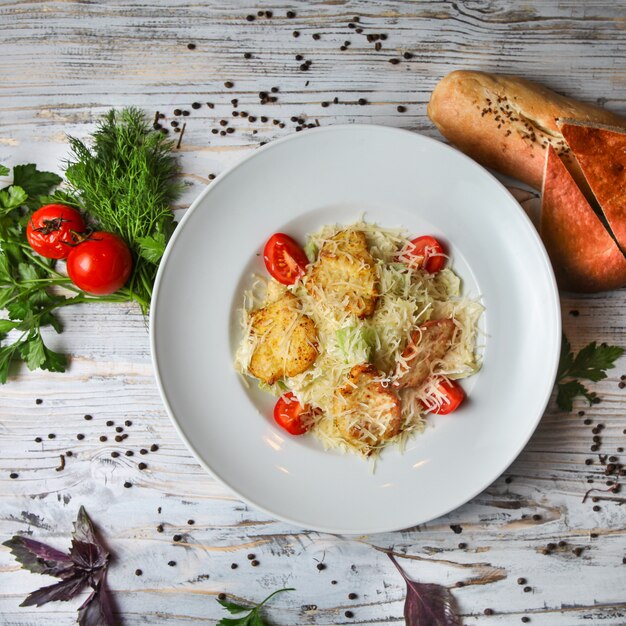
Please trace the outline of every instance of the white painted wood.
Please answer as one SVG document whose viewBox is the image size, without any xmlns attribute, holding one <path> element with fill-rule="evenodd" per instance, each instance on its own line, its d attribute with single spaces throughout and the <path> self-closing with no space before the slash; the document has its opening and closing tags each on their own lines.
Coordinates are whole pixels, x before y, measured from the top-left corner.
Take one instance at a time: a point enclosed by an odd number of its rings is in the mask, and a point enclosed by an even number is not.
<svg viewBox="0 0 626 626">
<path fill-rule="evenodd" d="M 63 311 L 66 332 L 52 341 L 74 357 L 66 374 L 18 371 L 0 391 L 0 538 L 22 532 L 64 548 L 77 508 L 83 503 L 99 525 L 116 559 L 108 576 L 123 624 L 215 624 L 224 613 L 214 600 L 219 591 L 257 601 L 280 585 L 295 586 L 297 591 L 277 598 L 267 612 L 275 624 L 401 624 L 404 584 L 378 547 L 391 547 L 408 557 L 400 561 L 416 579 L 452 585 L 466 624 L 517 624 L 523 615 L 544 626 L 625 625 L 626 543 L 624 493 L 601 497 L 597 513 L 581 499 L 591 477 L 599 487 L 605 482 L 597 457 L 589 452 L 592 434 L 577 414 L 562 415 L 551 405 L 533 439 L 507 473 L 474 500 L 440 520 L 404 532 L 358 538 L 337 537 L 294 529 L 246 506 L 202 470 L 177 437 L 161 405 L 151 369 L 145 321 L 134 307 L 93 305 Z M 112 106 L 133 104 L 170 115 L 176 106 L 190 111 L 181 150 L 188 189 L 180 204 L 181 212 L 209 180 L 260 143 L 294 131 L 291 115 L 322 124 L 360 122 L 399 126 L 438 136 L 424 113 L 430 90 L 447 71 L 462 67 L 508 72 L 540 80 L 568 94 L 626 112 L 625 5 L 613 1 L 445 2 L 300 2 L 254 5 L 214 0 L 190 4 L 181 0 L 128 2 L 18 1 L 0 1 L 0 163 L 31 162 L 57 169 L 66 152 L 65 134 L 87 135 L 98 116 Z M 593 340 L 624 344 L 626 291 L 562 299 L 565 329 L 575 348 Z M 15 625 L 72 624 L 77 603 L 17 608 L 25 594 L 48 581 L 19 569 L 4 547 L 0 551 L 0 623 Z M 626 394 L 616 386 L 626 367 L 624 358 L 606 381 L 595 386 L 604 401 L 586 413 L 606 425 L 600 452 L 611 455 L 626 444 Z M 126 440 L 117 444 L 106 420 L 132 421 Z M 270 118 L 266 124 L 232 117 L 230 98 L 239 98 L 239 111 Z M 279 85 L 278 103 L 260 106 L 258 91 Z M 229 119 L 238 132 L 224 137 L 210 133 L 220 119 Z M 388 34 L 379 53 L 364 39 L 366 33 Z M 547 543 L 562 540 L 568 545 L 547 556 L 540 552 Z M 272 19 L 244 20 L 260 8 L 274 11 Z M 361 16 L 362 36 L 346 26 L 353 15 Z M 299 71 L 296 53 L 314 62 L 308 72 Z M 415 56 L 394 66 L 387 60 L 406 51 Z M 533 194 L 515 191 L 532 213 Z M 68 449 L 73 452 L 62 472 L 55 469 Z M 190 109 L 193 101 L 215 103 L 215 108 Z M 142 456 L 138 451 L 154 442 L 160 450 Z M 245 555 L 254 552 L 261 564 L 252 569 Z M 515 581 L 527 577 L 530 593 Z M 461 524 L 462 534 L 453 534 L 450 524 Z M 284 130 L 270 122 L 275 117 L 286 123 Z M 296 19 L 285 18 L 287 8 L 297 11 Z M 341 104 L 321 107 L 337 95 Z M 134 455 L 110 458 L 111 450 Z M 352 42 L 347 51 L 338 50 L 345 39 Z M 585 548 L 580 558 L 571 553 L 574 547 Z M 136 468 L 140 459 L 149 465 L 144 472 Z"/>
</svg>

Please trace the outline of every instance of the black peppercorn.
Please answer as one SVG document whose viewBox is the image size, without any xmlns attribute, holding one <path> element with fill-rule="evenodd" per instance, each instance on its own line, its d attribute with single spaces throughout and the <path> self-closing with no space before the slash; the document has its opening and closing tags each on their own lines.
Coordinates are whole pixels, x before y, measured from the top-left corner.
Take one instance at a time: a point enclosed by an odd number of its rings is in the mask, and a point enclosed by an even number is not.
<svg viewBox="0 0 626 626">
<path fill-rule="evenodd" d="M 130 488 L 132 487 L 132 483 L 131 483 L 127 481 L 127 482 L 124 483 L 124 487 L 126 488 Z"/>
<path fill-rule="evenodd" d="M 152 452 L 154 452 L 158 451 L 159 448 L 157 444 L 152 444 L 150 448 L 151 453 Z"/>
<path fill-rule="evenodd" d="M 135 571 L 135 575 L 137 576 L 141 576 L 143 573 L 141 569 L 136 569 Z"/>
</svg>

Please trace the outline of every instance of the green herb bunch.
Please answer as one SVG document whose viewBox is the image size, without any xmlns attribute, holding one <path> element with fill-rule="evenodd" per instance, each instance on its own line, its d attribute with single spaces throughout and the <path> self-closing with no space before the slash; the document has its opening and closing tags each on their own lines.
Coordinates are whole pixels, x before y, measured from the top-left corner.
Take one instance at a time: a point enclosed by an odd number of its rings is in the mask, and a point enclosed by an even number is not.
<svg viewBox="0 0 626 626">
<path fill-rule="evenodd" d="M 158 265 L 175 225 L 171 205 L 183 189 L 178 179 L 179 169 L 177 158 L 173 153 L 174 143 L 150 127 L 142 110 L 130 107 L 119 111 L 111 110 L 104 117 L 93 134 L 91 147 L 75 137 L 69 138 L 72 155 L 67 164 L 66 175 L 70 192 L 99 229 L 118 233 L 133 251 L 134 265 L 128 288 L 132 298 L 140 304 L 144 313 L 148 310 Z"/>
<path fill-rule="evenodd" d="M 38 368 L 61 372 L 66 368 L 66 356 L 52 350 L 45 344 L 41 329 L 47 326 L 60 333 L 63 329 L 56 313 L 60 308 L 79 303 L 133 301 L 139 304 L 144 314 L 148 312 L 158 265 L 175 226 L 170 206 L 182 189 L 176 178 L 180 171 L 172 143 L 149 126 L 141 109 L 129 108 L 119 112 L 109 111 L 93 135 L 90 147 L 76 138 L 69 137 L 72 155 L 67 165 L 68 190 L 57 189 L 63 179 L 54 173 L 39 171 L 34 164 L 18 165 L 13 168 L 13 183 L 0 189 L 0 384 L 6 382 L 11 363 L 21 358 L 31 370 Z M 127 286 L 108 296 L 92 296 L 78 289 L 62 271 L 63 265 L 35 253 L 27 242 L 26 229 L 31 213 L 42 205 L 55 202 L 73 206 L 83 212 L 91 228 L 114 232 L 124 239 L 133 252 L 133 271 Z M 0 164 L 0 176 L 9 176 L 10 170 Z"/>
</svg>

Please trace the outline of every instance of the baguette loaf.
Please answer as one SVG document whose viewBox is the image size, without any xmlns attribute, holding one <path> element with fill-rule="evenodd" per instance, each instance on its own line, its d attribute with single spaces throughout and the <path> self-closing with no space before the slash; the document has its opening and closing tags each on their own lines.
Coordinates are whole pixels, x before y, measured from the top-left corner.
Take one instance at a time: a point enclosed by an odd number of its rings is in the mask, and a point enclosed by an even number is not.
<svg viewBox="0 0 626 626">
<path fill-rule="evenodd" d="M 556 93 L 545 87 L 520 78 L 495 75 L 476 71 L 459 71 L 451 73 L 441 80 L 432 93 L 428 107 L 428 115 L 444 136 L 461 150 L 485 166 L 520 180 L 537 189 L 541 189 L 547 145 L 551 145 L 560 156 L 574 178 L 585 192 L 588 188 L 576 160 L 572 156 L 557 124 L 561 118 L 594 124 L 599 123 L 626 129 L 626 119 L 594 105 L 579 102 Z"/>
</svg>

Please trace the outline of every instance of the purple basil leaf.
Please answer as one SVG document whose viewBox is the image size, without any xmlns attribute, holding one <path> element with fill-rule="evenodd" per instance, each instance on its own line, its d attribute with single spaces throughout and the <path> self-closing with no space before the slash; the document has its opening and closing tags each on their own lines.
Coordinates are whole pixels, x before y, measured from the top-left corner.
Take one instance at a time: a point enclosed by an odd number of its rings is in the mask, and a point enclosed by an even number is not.
<svg viewBox="0 0 626 626">
<path fill-rule="evenodd" d="M 436 584 L 417 583 L 408 577 L 391 553 L 387 553 L 407 584 L 407 594 L 404 609 L 404 614 L 406 626 L 462 626 L 460 618 L 456 611 L 456 604 L 452 595 L 446 587 Z"/>
<path fill-rule="evenodd" d="M 23 536 L 16 535 L 2 544 L 9 548 L 16 559 L 22 567 L 34 573 L 45 574 L 62 578 L 68 578 L 72 576 L 74 572 L 74 566 L 68 555 L 50 546 Z"/>
<path fill-rule="evenodd" d="M 78 622 L 79 626 L 114 626 L 114 622 L 111 599 L 106 584 L 106 576 L 102 576 L 100 580 L 96 585 L 95 589 L 81 606 L 78 611 Z"/>
<path fill-rule="evenodd" d="M 52 601 L 68 601 L 75 597 L 83 588 L 87 582 L 87 576 L 77 576 L 59 582 L 49 586 L 43 587 L 33 592 L 22 602 L 20 606 L 30 606 L 34 605 L 39 606 Z"/>
<path fill-rule="evenodd" d="M 104 567 L 108 564 L 109 553 L 103 550 L 100 544 L 87 543 L 73 539 L 70 551 L 70 556 L 76 567 L 88 573 L 95 571 Z"/>
<path fill-rule="evenodd" d="M 74 529 L 72 535 L 74 540 L 80 541 L 86 543 L 91 543 L 101 545 L 97 537 L 92 523 L 83 506 L 81 506 L 78 512 L 76 521 L 74 523 Z M 100 547 L 104 549 L 104 545 Z"/>
</svg>

